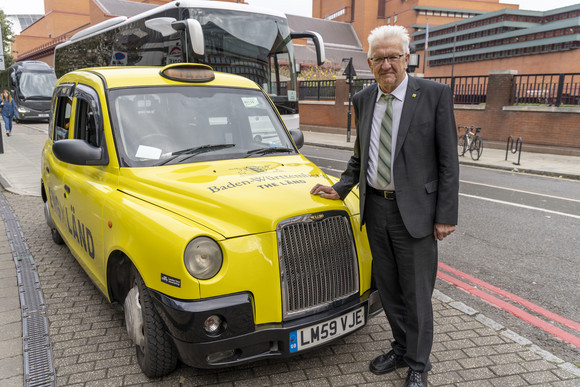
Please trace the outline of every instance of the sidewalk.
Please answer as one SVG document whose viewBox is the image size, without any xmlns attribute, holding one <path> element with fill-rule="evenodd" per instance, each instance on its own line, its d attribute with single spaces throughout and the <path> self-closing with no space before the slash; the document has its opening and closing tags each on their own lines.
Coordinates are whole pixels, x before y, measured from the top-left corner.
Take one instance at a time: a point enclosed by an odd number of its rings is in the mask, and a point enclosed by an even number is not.
<svg viewBox="0 0 580 387">
<path fill-rule="evenodd" d="M 433 368 L 429 378 L 430 385 L 514 386 L 518 385 L 580 386 L 580 368 L 553 355 L 506 327 L 501 325 L 465 304 L 457 302 L 436 289 L 433 300 L 435 316 L 435 341 L 432 354 Z M 388 345 L 391 333 L 387 329 L 386 318 L 382 314 L 370 320 L 365 328 L 326 349 L 313 352 L 300 358 L 272 364 L 265 362 L 218 371 L 199 371 L 182 367 L 162 381 L 164 385 L 239 385 L 310 385 L 314 386 L 375 385 L 401 386 L 406 370 L 378 377 L 368 372 L 368 361 Z M 22 346 L 22 326 L 15 267 L 15 255 L 7 234 L 13 232 L 10 225 L 0 221 L 0 323 L 5 333 L 0 338 L 0 386 L 22 386 L 25 381 Z M 3 134 L 4 154 L 0 154 L 0 182 L 6 190 L 19 195 L 40 196 L 40 154 L 46 138 L 46 124 L 29 125 L 15 125 L 12 136 L 8 138 Z M 485 148 L 481 159 L 475 163 L 468 155 L 459 159 L 462 163 L 486 167 L 562 176 L 580 179 L 580 157 L 550 155 L 522 152 L 520 166 L 512 165 L 518 158 L 510 153 L 509 160 L 505 162 L 505 151 Z M 144 385 L 156 385 L 155 381 L 149 381 L 133 367 L 111 363 L 103 373 L 102 379 L 92 381 L 93 385 L 120 385 L 132 382 Z M 76 374 L 66 374 L 75 367 L 58 367 L 61 352 L 53 350 L 58 385 L 68 384 L 89 385 L 88 376 L 97 374 L 98 366 L 89 362 L 78 364 Z M 348 144 L 344 135 L 305 132 L 305 144 L 352 150 L 354 138 Z M 62 321 L 50 328 L 51 347 L 63 346 L 58 340 L 69 340 L 58 329 L 93 330 L 92 326 L 84 327 L 75 320 L 69 323 L 78 325 L 69 327 Z M 52 279 L 42 272 L 40 281 L 46 292 L 54 292 L 57 283 L 63 279 L 57 273 Z M 87 358 L 109 355 L 97 352 L 88 354 Z M 50 312 L 52 298 L 46 297 L 47 308 Z M 86 368 L 96 370 L 88 373 L 77 370 Z M 86 346 L 82 351 L 91 352 L 90 346 Z M 124 333 L 120 341 L 129 340 Z"/>
<path fill-rule="evenodd" d="M 506 161 L 506 149 L 498 149 L 486 148 L 484 140 L 484 148 L 480 159 L 476 161 L 472 160 L 468 152 L 463 156 L 459 158 L 460 164 L 536 174 L 575 179 L 580 179 L 580 157 L 572 156 L 565 156 L 522 151 L 519 160 L 520 165 L 514 165 L 518 160 L 519 153 L 514 154 L 510 151 L 507 156 Z M 340 134 L 333 134 L 317 132 L 304 132 L 305 144 L 326 147 L 330 147 L 348 150 L 352 150 L 356 137 L 351 137 L 350 142 L 346 142 L 346 135 Z"/>
</svg>

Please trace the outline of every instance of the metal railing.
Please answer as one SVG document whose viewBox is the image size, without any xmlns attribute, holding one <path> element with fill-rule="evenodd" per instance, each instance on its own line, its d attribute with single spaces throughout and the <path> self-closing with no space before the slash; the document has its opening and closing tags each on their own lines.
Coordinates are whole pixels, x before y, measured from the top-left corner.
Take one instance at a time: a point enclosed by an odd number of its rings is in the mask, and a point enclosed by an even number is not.
<svg viewBox="0 0 580 387">
<path fill-rule="evenodd" d="M 300 100 L 334 100 L 335 98 L 336 80 L 319 80 L 317 81 L 299 81 L 299 96 Z"/>
<path fill-rule="evenodd" d="M 571 105 L 580 105 L 580 73 L 564 73 L 562 74 L 543 74 L 515 75 L 514 80 L 512 98 L 510 102 L 514 105 L 523 105 L 527 104 L 534 105 L 545 105 L 552 106 Z"/>
<path fill-rule="evenodd" d="M 467 104 L 478 105 L 486 102 L 488 76 L 456 76 L 452 77 L 448 76 L 449 77 L 428 77 L 424 78 L 448 85 L 452 89 L 454 97 L 454 104 Z"/>
<path fill-rule="evenodd" d="M 565 105 L 580 105 L 580 73 L 568 73 L 564 74 L 546 74 L 514 75 L 513 90 L 510 105 L 520 105 L 524 104 L 556 106 Z M 456 76 L 454 77 L 428 77 L 424 78 L 449 85 L 454 93 L 454 103 L 476 105 L 486 103 L 488 76 Z M 321 80 L 319 81 L 299 81 L 300 99 L 321 100 L 335 100 L 336 80 Z M 375 83 L 375 79 L 355 79 L 353 86 L 353 94 Z"/>
</svg>

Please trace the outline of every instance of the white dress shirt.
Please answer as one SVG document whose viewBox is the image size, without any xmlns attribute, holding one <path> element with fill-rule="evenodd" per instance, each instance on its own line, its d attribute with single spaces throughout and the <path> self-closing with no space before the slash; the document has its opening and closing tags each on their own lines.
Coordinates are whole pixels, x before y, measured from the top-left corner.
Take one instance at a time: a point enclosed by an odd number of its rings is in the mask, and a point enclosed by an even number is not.
<svg viewBox="0 0 580 387">
<path fill-rule="evenodd" d="M 381 123 L 387 107 L 387 100 L 380 98 L 384 94 L 378 86 L 378 93 L 375 105 L 370 139 L 369 152 L 369 159 L 367 171 L 367 183 L 376 189 L 385 190 L 395 190 L 395 182 L 393 172 L 393 166 L 399 126 L 403 105 L 405 98 L 409 75 L 405 74 L 405 78 L 397 88 L 390 93 L 393 97 L 392 104 L 393 109 L 392 126 L 391 172 L 391 180 L 387 187 L 381 187 L 377 182 L 377 172 L 378 152 L 380 139 Z"/>
</svg>

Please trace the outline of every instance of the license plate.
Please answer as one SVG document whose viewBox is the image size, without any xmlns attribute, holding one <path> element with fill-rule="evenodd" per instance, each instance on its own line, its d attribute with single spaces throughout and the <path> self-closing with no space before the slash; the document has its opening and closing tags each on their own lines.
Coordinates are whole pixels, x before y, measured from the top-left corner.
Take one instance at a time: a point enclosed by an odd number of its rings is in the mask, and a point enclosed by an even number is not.
<svg viewBox="0 0 580 387">
<path fill-rule="evenodd" d="M 38 117 L 40 117 L 44 118 L 49 117 L 49 114 L 39 114 Z"/>
<path fill-rule="evenodd" d="M 347 334 L 365 325 L 365 319 L 364 306 L 359 308 L 328 321 L 294 331 L 290 332 L 289 336 L 290 348 L 291 353 L 317 346 L 334 339 Z"/>
</svg>

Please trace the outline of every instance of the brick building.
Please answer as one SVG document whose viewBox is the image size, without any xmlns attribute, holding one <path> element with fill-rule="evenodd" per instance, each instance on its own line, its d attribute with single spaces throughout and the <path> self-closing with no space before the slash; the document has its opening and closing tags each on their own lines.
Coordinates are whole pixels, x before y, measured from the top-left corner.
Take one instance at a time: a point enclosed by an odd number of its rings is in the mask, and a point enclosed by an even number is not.
<svg viewBox="0 0 580 387">
<path fill-rule="evenodd" d="M 363 45 L 364 51 L 368 50 L 366 37 L 371 30 L 380 25 L 402 25 L 408 28 L 412 36 L 414 45 L 420 57 L 419 66 L 416 71 L 428 77 L 451 75 L 453 66 L 453 75 L 486 75 L 492 70 L 516 70 L 520 74 L 543 73 L 577 73 L 577 64 L 580 58 L 580 4 L 542 12 L 519 10 L 517 5 L 500 3 L 499 1 L 437 0 L 313 0 L 313 17 L 352 23 Z M 427 24 L 430 28 L 427 43 L 427 55 L 425 58 L 425 47 Z"/>
</svg>

